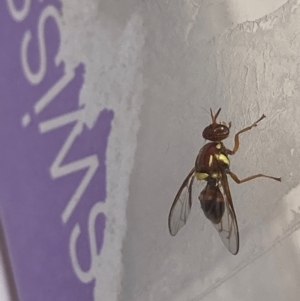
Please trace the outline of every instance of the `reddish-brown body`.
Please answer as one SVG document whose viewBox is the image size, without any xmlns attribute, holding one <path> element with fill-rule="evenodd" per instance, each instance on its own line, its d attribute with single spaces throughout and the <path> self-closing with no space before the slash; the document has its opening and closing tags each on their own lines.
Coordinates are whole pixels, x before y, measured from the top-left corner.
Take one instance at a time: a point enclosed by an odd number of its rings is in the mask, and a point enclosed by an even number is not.
<svg viewBox="0 0 300 301">
<path fill-rule="evenodd" d="M 193 183 L 195 178 L 200 181 L 205 180 L 207 184 L 200 194 L 198 198 L 201 204 L 201 207 L 205 215 L 212 223 L 218 232 L 223 243 L 232 254 L 237 254 L 239 250 L 239 234 L 236 216 L 234 209 L 227 178 L 227 174 L 238 184 L 249 181 L 256 178 L 262 177 L 272 179 L 278 181 L 282 179 L 262 174 L 257 174 L 240 180 L 229 168 L 230 163 L 228 155 L 234 155 L 239 147 L 239 135 L 250 130 L 258 124 L 266 116 L 264 115 L 250 126 L 246 127 L 238 132 L 234 138 L 234 146 L 232 150 L 226 148 L 222 142 L 225 139 L 229 136 L 231 124 L 218 123 L 217 118 L 221 109 L 219 109 L 216 114 L 211 113 L 212 123 L 204 129 L 202 135 L 204 139 L 211 141 L 203 146 L 200 150 L 195 162 L 195 165 L 185 179 L 176 195 L 169 214 L 168 222 L 170 234 L 175 235 L 184 226 L 189 215 L 192 204 L 192 191 Z"/>
</svg>

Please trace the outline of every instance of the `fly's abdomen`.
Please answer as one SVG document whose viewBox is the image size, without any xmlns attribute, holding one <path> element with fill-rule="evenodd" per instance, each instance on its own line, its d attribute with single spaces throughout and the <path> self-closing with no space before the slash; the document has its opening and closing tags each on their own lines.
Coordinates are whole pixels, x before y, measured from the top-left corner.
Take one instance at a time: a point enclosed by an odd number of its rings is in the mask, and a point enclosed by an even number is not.
<svg viewBox="0 0 300 301">
<path fill-rule="evenodd" d="M 201 207 L 205 215 L 212 223 L 217 224 L 221 221 L 223 215 L 225 210 L 225 204 L 223 196 L 219 188 L 216 184 L 214 180 L 212 185 L 209 181 L 206 186 L 201 193 L 199 197 L 200 203 L 201 203 Z"/>
</svg>

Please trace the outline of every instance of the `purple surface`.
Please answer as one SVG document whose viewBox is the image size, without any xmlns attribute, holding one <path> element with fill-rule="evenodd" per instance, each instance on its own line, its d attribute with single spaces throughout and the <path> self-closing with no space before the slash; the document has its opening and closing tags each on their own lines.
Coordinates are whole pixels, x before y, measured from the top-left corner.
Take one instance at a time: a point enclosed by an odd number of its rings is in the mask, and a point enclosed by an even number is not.
<svg viewBox="0 0 300 301">
<path fill-rule="evenodd" d="M 91 210 L 96 203 L 106 201 L 106 174 L 105 155 L 114 112 L 103 109 L 93 129 L 89 129 L 76 117 L 63 125 L 58 123 L 74 112 L 85 108 L 79 106 L 79 94 L 84 78 L 84 65 L 79 65 L 66 83 L 59 88 L 59 93 L 54 93 L 53 87 L 65 76 L 65 65 L 63 61 L 57 66 L 54 61 L 59 49 L 60 33 L 57 20 L 50 15 L 60 16 L 59 1 L 15 1 L 3 0 L 0 5 L 0 85 L 1 97 L 0 120 L 1 159 L 0 186 L 0 209 L 19 296 L 21 300 L 93 300 L 93 291 L 94 281 L 90 279 L 84 284 L 76 275 L 70 257 L 70 236 L 76 225 L 80 227 L 81 233 L 76 244 L 76 255 L 82 270 L 87 271 L 91 266 L 90 239 L 87 228 Z M 43 64 L 41 52 L 45 46 L 45 71 L 33 80 L 24 73 L 21 50 L 23 37 L 31 31 L 31 37 L 25 58 L 32 73 L 39 72 Z M 98 211 L 94 223 L 97 249 L 96 254 L 100 254 L 103 243 L 106 216 Z M 13 14 L 9 10 L 8 2 L 15 3 L 16 9 L 21 10 L 25 2 L 29 3 L 28 14 Z M 63 215 L 75 192 L 85 178 L 86 185 L 74 200 L 73 207 L 69 207 L 69 214 Z M 50 91 L 52 96 L 43 105 L 43 97 Z M 87 175 L 94 167 L 94 172 L 88 180 Z M 38 23 L 42 34 L 38 39 Z M 79 133 L 74 134 L 77 128 Z M 45 22 L 40 21 L 45 17 Z"/>
</svg>

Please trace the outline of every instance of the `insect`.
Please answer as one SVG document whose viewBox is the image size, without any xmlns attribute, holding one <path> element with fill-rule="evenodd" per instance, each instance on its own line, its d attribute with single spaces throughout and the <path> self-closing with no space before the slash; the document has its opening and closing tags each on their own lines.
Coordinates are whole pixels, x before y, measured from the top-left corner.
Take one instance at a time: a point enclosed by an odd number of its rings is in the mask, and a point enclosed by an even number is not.
<svg viewBox="0 0 300 301">
<path fill-rule="evenodd" d="M 238 184 L 243 183 L 261 177 L 272 179 L 278 181 L 282 179 L 262 174 L 258 174 L 247 177 L 241 180 L 230 169 L 230 161 L 227 155 L 234 155 L 239 148 L 239 135 L 250 130 L 267 116 L 263 115 L 255 122 L 251 125 L 239 131 L 234 138 L 234 146 L 232 151 L 225 147 L 222 141 L 229 136 L 231 124 L 221 123 L 217 123 L 217 118 L 221 110 L 221 107 L 214 116 L 210 109 L 212 123 L 204 129 L 202 134 L 203 138 L 210 141 L 201 148 L 195 162 L 195 165 L 185 179 L 176 195 L 169 213 L 168 223 L 170 234 L 174 237 L 185 224 L 189 216 L 192 204 L 192 189 L 195 178 L 200 181 L 206 181 L 206 185 L 200 194 L 198 198 L 205 216 L 209 219 L 218 232 L 221 239 L 224 244 L 233 255 L 237 254 L 239 250 L 239 233 L 236 215 L 234 208 L 228 183 L 227 174 Z"/>
</svg>

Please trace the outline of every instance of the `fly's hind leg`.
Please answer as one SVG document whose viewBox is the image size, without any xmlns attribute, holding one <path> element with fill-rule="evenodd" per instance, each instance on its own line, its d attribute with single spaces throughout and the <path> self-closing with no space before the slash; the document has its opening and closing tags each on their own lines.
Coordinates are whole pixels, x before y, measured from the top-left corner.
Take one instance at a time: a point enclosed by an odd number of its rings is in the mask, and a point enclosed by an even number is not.
<svg viewBox="0 0 300 301">
<path fill-rule="evenodd" d="M 262 174 L 258 174 L 244 178 L 245 179 L 240 180 L 237 175 L 230 171 L 228 171 L 228 173 L 234 181 L 238 184 L 246 182 L 252 180 L 256 178 L 263 177 L 275 180 L 281 182 L 281 178 L 274 177 Z"/>
<path fill-rule="evenodd" d="M 234 146 L 233 150 L 228 150 L 227 148 L 227 153 L 230 155 L 234 155 L 237 151 L 239 147 L 239 135 L 245 132 L 250 130 L 254 127 L 256 127 L 259 122 L 266 117 L 264 114 L 259 118 L 259 119 L 250 126 L 247 127 L 241 130 L 235 135 L 234 140 Z"/>
</svg>

